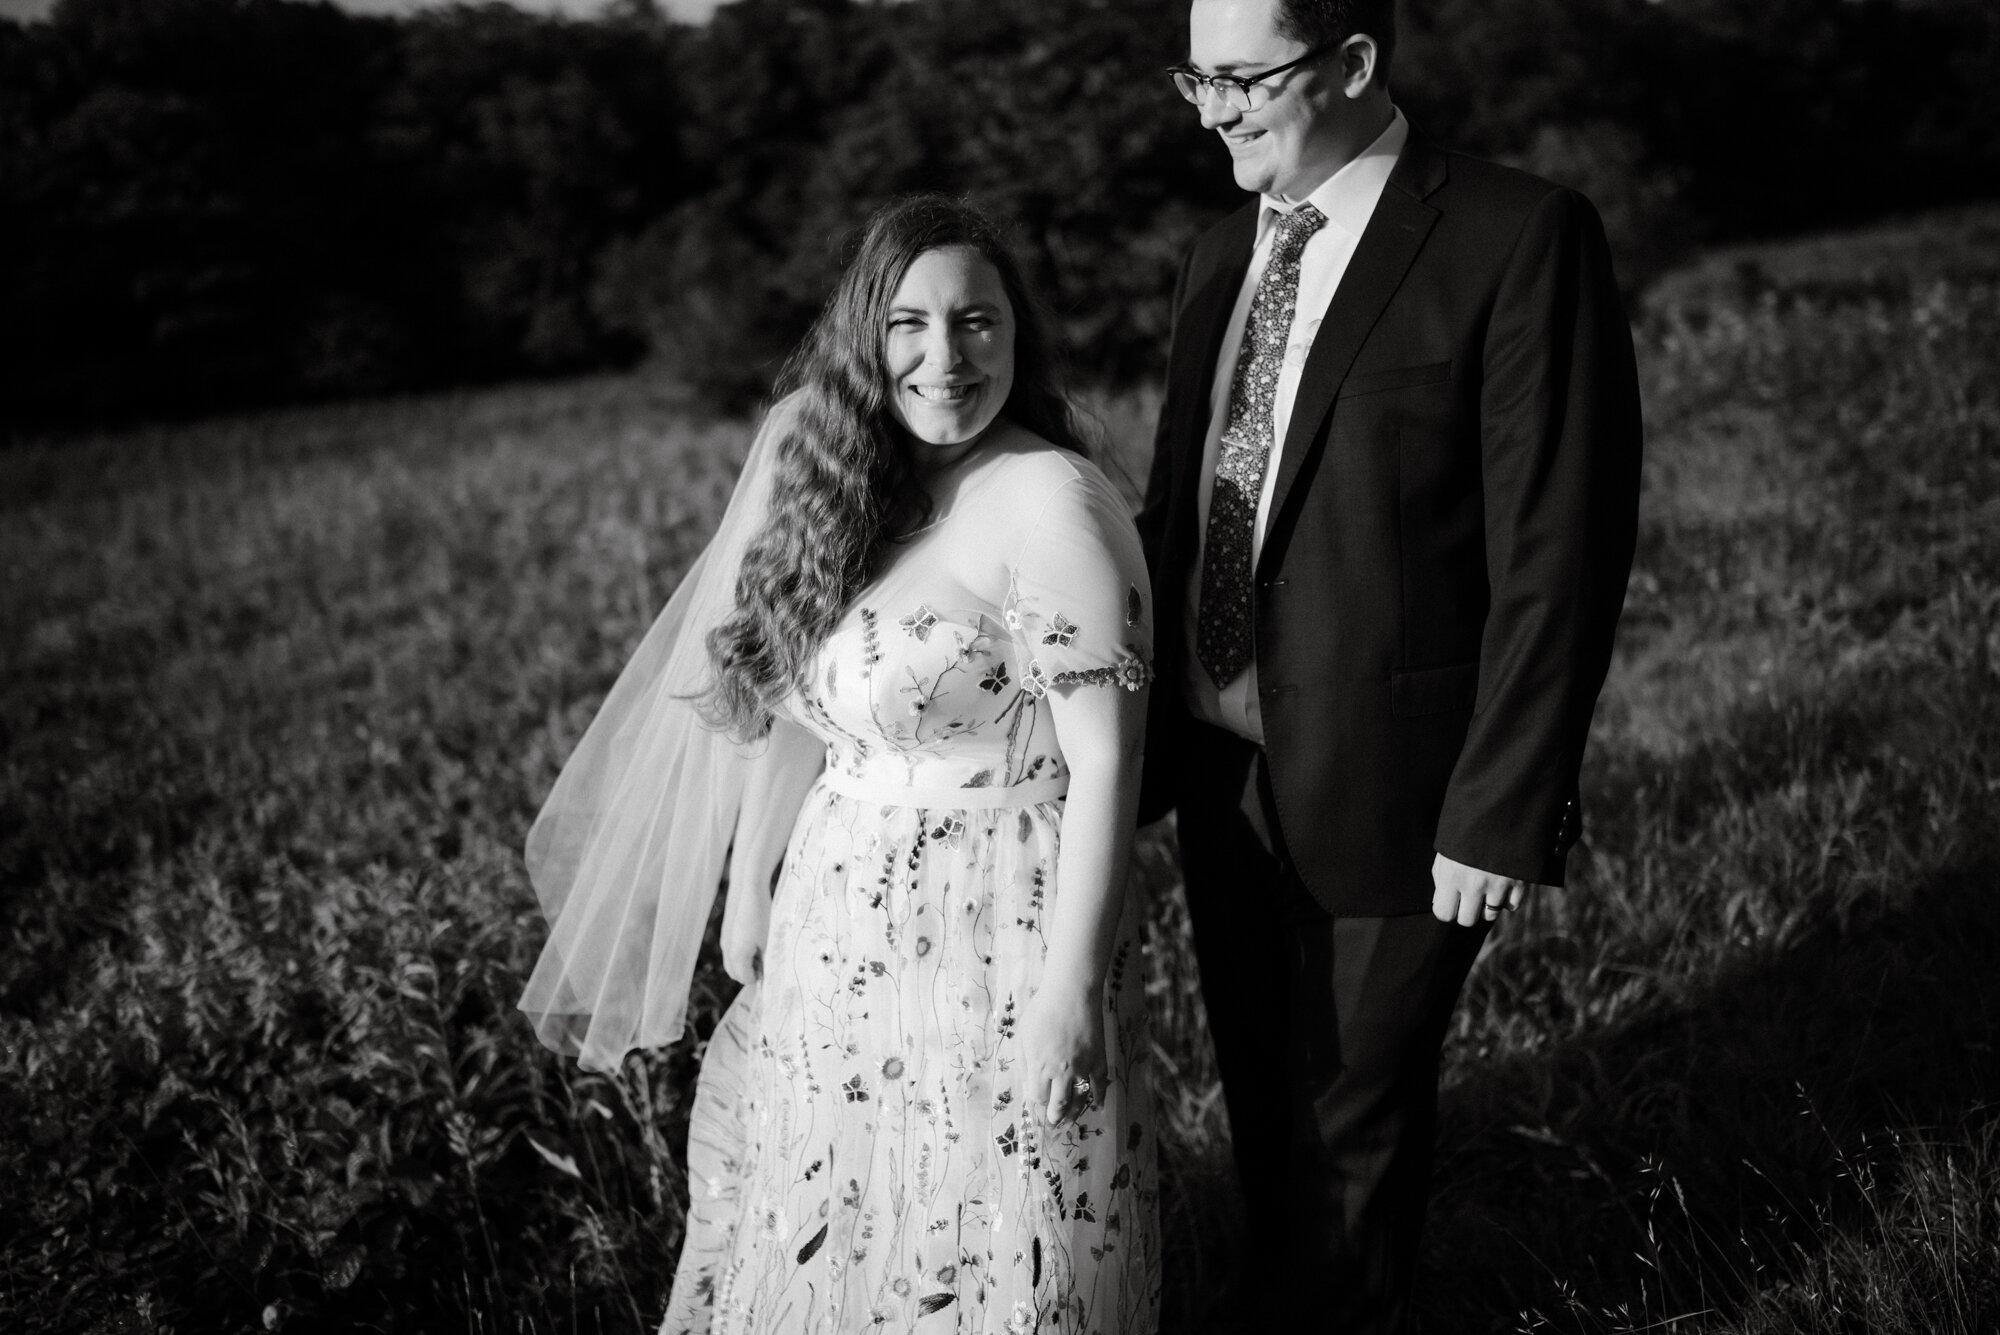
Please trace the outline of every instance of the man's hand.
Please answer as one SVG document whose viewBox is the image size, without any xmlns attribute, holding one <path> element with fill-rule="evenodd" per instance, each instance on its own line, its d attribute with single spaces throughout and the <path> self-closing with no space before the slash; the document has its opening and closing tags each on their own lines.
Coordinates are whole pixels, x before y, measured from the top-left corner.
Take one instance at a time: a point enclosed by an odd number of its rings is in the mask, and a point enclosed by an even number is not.
<svg viewBox="0 0 2000 1335">
<path fill-rule="evenodd" d="M 1473 926 L 1483 921 L 1492 923 L 1501 913 L 1515 910 L 1524 900 L 1530 883 L 1478 870 L 1438 853 L 1433 862 L 1433 914 L 1442 922 Z"/>
</svg>

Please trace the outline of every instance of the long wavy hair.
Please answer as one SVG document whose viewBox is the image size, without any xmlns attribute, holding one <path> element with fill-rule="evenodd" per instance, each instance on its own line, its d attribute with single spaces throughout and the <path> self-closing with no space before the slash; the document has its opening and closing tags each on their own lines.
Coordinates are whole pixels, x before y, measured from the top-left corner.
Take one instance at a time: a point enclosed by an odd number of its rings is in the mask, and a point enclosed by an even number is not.
<svg viewBox="0 0 2000 1335">
<path fill-rule="evenodd" d="M 736 585 L 736 610 L 706 638 L 717 677 L 700 704 L 707 720 L 745 740 L 765 734 L 780 700 L 803 683 L 812 658 L 860 590 L 876 576 L 899 535 L 925 518 L 930 502 L 916 482 L 907 434 L 889 411 L 893 394 L 885 351 L 891 302 L 912 262 L 929 251 L 963 245 L 990 262 L 1000 276 L 1015 319 L 1014 380 L 1000 415 L 1061 448 L 1086 453 L 1063 387 L 1048 322 L 999 226 L 968 202 L 943 196 L 921 195 L 893 202 L 873 215 L 824 309 L 779 378 L 778 394 L 798 396 L 789 427 L 778 443 L 770 512 L 765 534 L 746 551 Z"/>
</svg>

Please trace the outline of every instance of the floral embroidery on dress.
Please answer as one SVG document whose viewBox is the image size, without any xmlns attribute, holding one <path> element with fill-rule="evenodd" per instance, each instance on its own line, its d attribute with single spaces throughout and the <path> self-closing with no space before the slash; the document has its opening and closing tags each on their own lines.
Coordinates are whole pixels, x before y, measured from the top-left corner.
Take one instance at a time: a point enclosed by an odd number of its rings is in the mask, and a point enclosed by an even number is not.
<svg viewBox="0 0 2000 1335">
<path fill-rule="evenodd" d="M 1024 674 L 1022 689 L 1037 700 L 1045 696 L 1053 683 L 1053 679 L 1042 666 L 1038 660 L 1031 660 Z"/>
<path fill-rule="evenodd" d="M 1057 673 L 1050 679 L 1051 684 L 1065 684 L 1114 685 L 1128 691 L 1136 691 L 1149 684 L 1153 678 L 1153 669 L 1134 653 L 1128 652 L 1114 664 L 1088 669 L 1069 670 Z"/>
<path fill-rule="evenodd" d="M 1002 786 L 1029 778 L 1019 759 L 1028 737 L 1049 726 L 1035 714 L 1041 702 L 1054 687 L 1106 685 L 1135 691 L 1152 681 L 1152 668 L 1136 646 L 1126 641 L 1114 649 L 1091 639 L 1087 626 L 1057 609 L 1043 616 L 1032 596 L 1022 594 L 1015 576 L 1002 611 L 1002 621 L 1016 628 L 1012 636 L 999 634 L 985 613 L 946 610 L 926 601 L 896 620 L 921 652 L 900 656 L 886 680 L 894 682 L 894 700 L 882 700 L 879 669 L 887 652 L 877 633 L 885 613 L 869 605 L 855 609 L 860 642 L 857 658 L 870 700 L 866 719 L 841 719 L 852 704 L 836 695 L 838 653 L 831 653 L 823 679 L 797 698 L 802 722 L 836 736 L 829 759 L 836 770 L 857 775 L 868 768 L 869 741 L 888 741 L 908 766 L 957 750 L 997 726 L 1002 744 Z M 1071 651 L 1107 661 L 1070 667 L 1029 656 L 1024 666 L 1012 657 L 1024 640 L 1042 650 Z M 955 694 L 964 680 L 1002 707 L 997 715 L 969 714 Z M 1127 584 L 1127 612 L 1139 591 Z"/>
<path fill-rule="evenodd" d="M 1086 666 L 1049 668 L 1037 657 L 1031 658 L 1022 674 L 1022 690 L 1037 701 L 1056 685 L 1109 685 L 1136 692 L 1154 678 L 1150 663 L 1137 647 L 1129 643 L 1120 645 L 1115 660 Z M 1044 618 L 1035 607 L 1035 599 L 1021 592 L 1017 575 L 1010 588 L 1004 617 L 1018 635 L 1028 635 L 1044 648 L 1081 648 L 1078 642 L 1085 628 L 1057 609 Z M 1142 624 L 1145 606 L 1137 585 L 1127 584 L 1125 617 L 1128 628 Z M 1037 636 L 1034 632 L 1037 627 L 1044 627 Z"/>
<path fill-rule="evenodd" d="M 863 641 L 864 651 L 862 658 L 864 676 L 868 675 L 868 670 L 881 661 L 880 645 L 876 625 L 876 617 L 873 611 L 866 607 L 860 607 L 858 613 L 863 629 Z"/>
</svg>

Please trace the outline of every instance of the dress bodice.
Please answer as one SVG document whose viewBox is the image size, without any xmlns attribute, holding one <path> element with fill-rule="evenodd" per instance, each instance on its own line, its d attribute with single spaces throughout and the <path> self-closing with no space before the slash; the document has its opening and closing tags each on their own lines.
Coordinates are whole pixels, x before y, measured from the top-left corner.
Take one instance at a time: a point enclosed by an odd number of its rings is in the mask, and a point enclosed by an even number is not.
<svg viewBox="0 0 2000 1335">
<path fill-rule="evenodd" d="M 788 701 L 793 717 L 827 743 L 830 774 L 886 787 L 962 788 L 1005 787 L 1068 773 L 1047 702 L 1048 693 L 1097 684 L 1136 690 L 1150 679 L 1151 615 L 1144 560 L 1121 498 L 1101 472 L 1084 458 L 1018 434 L 982 447 L 937 484 L 934 517 L 897 548 L 877 578 L 861 591 L 816 656 L 809 684 Z"/>
</svg>

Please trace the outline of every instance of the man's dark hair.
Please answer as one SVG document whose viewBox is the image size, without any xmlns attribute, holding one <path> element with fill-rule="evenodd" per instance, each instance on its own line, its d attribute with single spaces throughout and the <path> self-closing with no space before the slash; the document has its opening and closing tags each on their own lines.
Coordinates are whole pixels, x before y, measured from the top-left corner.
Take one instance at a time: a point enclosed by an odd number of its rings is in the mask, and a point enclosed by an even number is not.
<svg viewBox="0 0 2000 1335">
<path fill-rule="evenodd" d="M 1378 47 L 1376 81 L 1386 79 L 1395 45 L 1395 0 L 1278 0 L 1276 26 L 1279 35 L 1313 48 L 1334 47 L 1360 32 L 1373 37 Z"/>
</svg>

